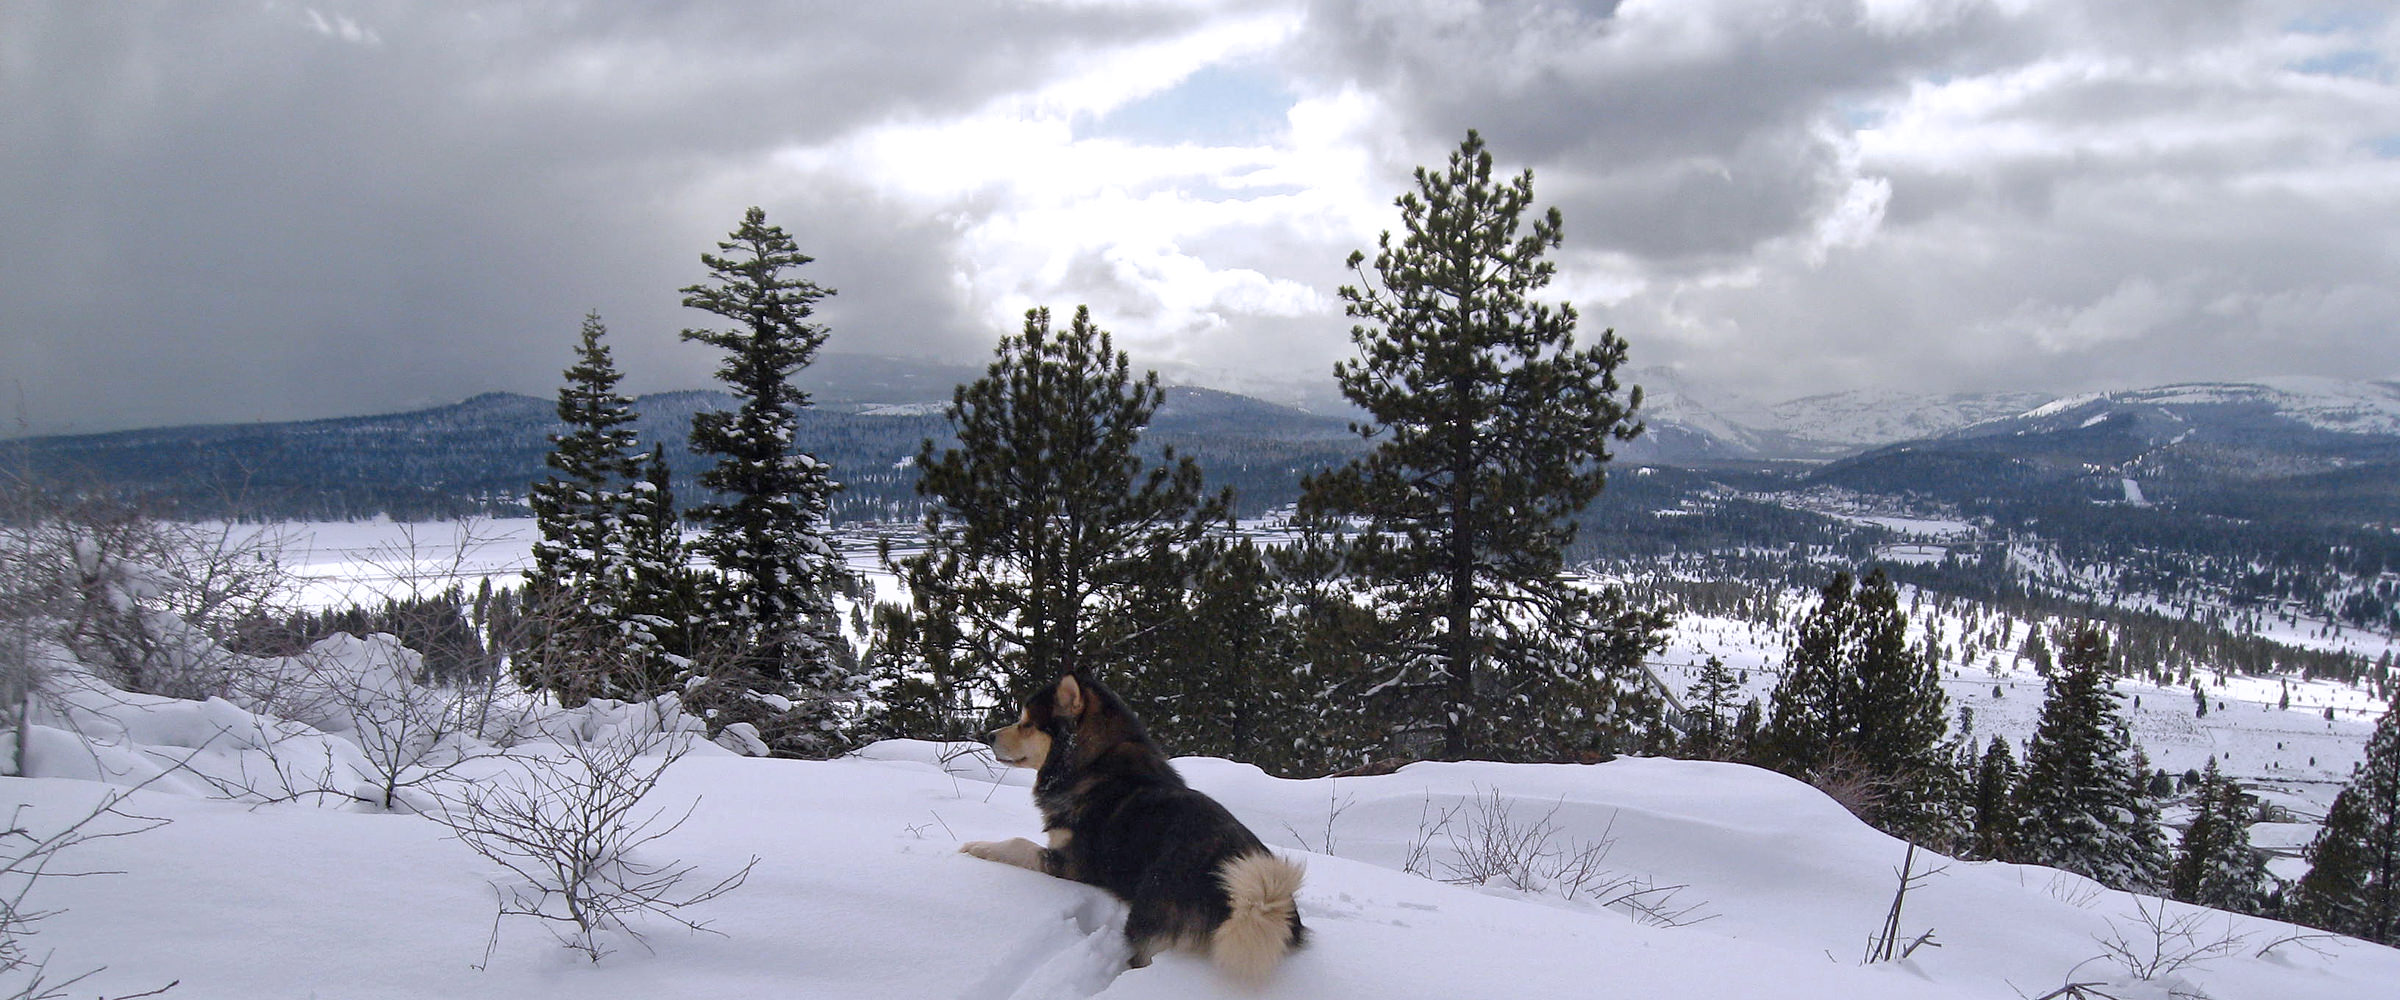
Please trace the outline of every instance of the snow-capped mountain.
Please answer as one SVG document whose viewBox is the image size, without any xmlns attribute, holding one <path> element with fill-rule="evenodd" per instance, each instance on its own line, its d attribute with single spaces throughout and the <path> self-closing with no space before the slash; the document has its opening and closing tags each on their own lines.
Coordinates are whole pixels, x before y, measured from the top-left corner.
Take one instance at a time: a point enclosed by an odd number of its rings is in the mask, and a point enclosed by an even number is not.
<svg viewBox="0 0 2400 1000">
<path fill-rule="evenodd" d="M 2019 413 L 1979 423 L 1962 431 L 1962 437 L 2052 431 L 2083 427 L 2119 416 L 2158 422 L 2169 428 L 2228 427 L 2236 424 L 2294 432 L 2314 431 L 2345 435 L 2400 436 L 2400 383 L 2355 381 L 2316 377 L 2280 377 L 2238 382 L 2194 382 L 2123 391 L 2068 396 Z"/>
<path fill-rule="evenodd" d="M 1644 416 L 1653 434 L 1679 432 L 1716 441 L 1717 458 L 1825 460 L 1839 458 L 1897 442 L 1937 437 L 1986 420 L 2018 414 L 2051 400 L 2053 395 L 2039 392 L 1931 393 L 1894 390 L 1855 390 L 1814 395 L 1772 403 L 1756 400 L 1731 390 L 1700 385 L 1671 370 L 1653 367 L 1632 372 L 1625 380 L 1644 388 Z"/>
<path fill-rule="evenodd" d="M 2312 521 L 2354 527 L 2400 521 L 2400 385 L 2313 378 L 2280 378 L 2259 381 L 2190 383 L 2067 397 L 2006 417 L 1981 422 L 1937 438 L 1898 444 L 1838 462 L 1819 473 L 1825 482 L 1875 493 L 1907 493 L 1972 504 L 1997 500 L 2106 501 L 2179 507 L 2187 512 L 2266 522 Z"/>
</svg>

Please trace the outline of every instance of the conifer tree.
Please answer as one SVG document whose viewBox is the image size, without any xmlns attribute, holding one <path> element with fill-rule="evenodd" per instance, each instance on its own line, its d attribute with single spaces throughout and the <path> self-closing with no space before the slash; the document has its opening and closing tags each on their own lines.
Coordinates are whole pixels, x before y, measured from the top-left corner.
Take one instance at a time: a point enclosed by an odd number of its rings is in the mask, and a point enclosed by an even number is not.
<svg viewBox="0 0 2400 1000">
<path fill-rule="evenodd" d="M 1155 464 L 1142 454 L 1141 435 L 1164 397 L 1154 372 L 1135 380 L 1127 357 L 1081 306 L 1065 331 L 1054 331 L 1048 309 L 1029 310 L 1020 333 L 1002 338 L 984 378 L 958 388 L 946 412 L 958 443 L 944 449 L 927 439 L 920 450 L 918 491 L 930 501 L 925 517 L 926 551 L 894 563 L 922 617 L 936 609 L 958 617 L 960 649 L 940 655 L 971 658 L 974 674 L 999 681 L 985 703 L 994 710 L 1012 705 L 1062 674 L 1081 671 L 1104 676 L 1122 667 L 1129 631 L 1095 626 L 1147 587 L 1180 585 L 1183 570 L 1176 555 L 1228 514 L 1230 495 L 1206 496 L 1198 464 L 1167 449 Z"/>
<path fill-rule="evenodd" d="M 618 660 L 610 637 L 624 596 L 609 568 L 622 558 L 623 516 L 635 442 L 633 401 L 616 390 L 622 377 L 604 340 L 606 327 L 595 310 L 581 324 L 575 363 L 566 369 L 555 410 L 566 430 L 549 436 L 553 446 L 545 461 L 552 472 L 531 487 L 529 498 L 539 534 L 526 584 L 529 602 L 534 606 L 538 633 L 516 663 L 517 679 L 530 689 L 547 690 L 571 706 L 597 695 L 619 696 L 613 676 Z"/>
<path fill-rule="evenodd" d="M 1124 633 L 1123 692 L 1170 753 L 1228 757 L 1280 773 L 1291 773 L 1300 755 L 1286 730 L 1302 722 L 1305 674 L 1293 632 L 1283 612 L 1273 568 L 1265 552 L 1252 540 L 1217 537 L 1203 540 L 1185 554 L 1159 553 L 1159 557 L 1183 561 L 1189 585 L 1143 587 L 1127 611 L 1102 624 L 1107 630 Z M 1173 582 L 1164 572 L 1158 582 Z"/>
<path fill-rule="evenodd" d="M 2400 711 L 2386 711 L 2370 739 L 2364 764 L 2336 797 L 2308 853 L 2311 867 L 2294 888 L 2292 903 L 2293 918 L 2314 926 L 2386 944 L 2400 945 Z"/>
<path fill-rule="evenodd" d="M 770 698 L 794 698 L 797 717 L 784 719 L 792 742 L 779 750 L 806 753 L 832 750 L 840 704 L 854 697 L 860 682 L 842 663 L 832 597 L 842 583 L 843 567 L 827 539 L 830 498 L 838 488 L 825 465 L 799 448 L 797 414 L 811 402 L 790 380 L 814 359 L 828 332 L 809 320 L 815 303 L 833 292 L 791 273 L 810 262 L 780 226 L 767 224 L 762 210 L 753 206 L 715 254 L 701 254 L 712 281 L 685 287 L 683 304 L 728 320 L 724 329 L 685 329 L 680 336 L 726 352 L 716 375 L 740 401 L 737 410 L 697 413 L 690 433 L 693 451 L 716 458 L 699 483 L 716 495 L 692 511 L 706 529 L 693 548 L 709 559 L 718 574 L 711 601 L 721 633 L 713 667 Z"/>
<path fill-rule="evenodd" d="M 2253 811 L 2239 783 L 2221 773 L 2213 757 L 2208 763 L 2195 796 L 2195 812 L 2181 839 L 2168 887 L 2170 896 L 2181 901 L 2243 913 L 2258 913 L 2262 907 L 2267 877 L 2263 861 L 2252 848 L 2248 827 Z"/>
<path fill-rule="evenodd" d="M 2132 743 L 2106 674 L 2109 652 L 2106 638 L 2088 626 L 2070 635 L 2046 687 L 2046 697 L 2027 756 L 2017 804 L 2025 819 L 2023 848 L 2025 860 L 2082 874 L 2111 887 L 2133 891 L 2154 891 L 2164 884 L 2168 860 L 2155 805 L 2143 790 L 2148 777 L 2135 764 Z"/>
<path fill-rule="evenodd" d="M 1690 705 L 1688 746 L 1693 754 L 1703 758 L 1728 759 L 1737 751 L 1730 730 L 1733 721 L 1729 713 L 1735 710 L 1734 700 L 1740 694 L 1740 686 L 1732 670 L 1717 656 L 1711 655 L 1706 659 L 1700 672 L 1687 692 Z"/>
<path fill-rule="evenodd" d="M 627 493 L 622 514 L 623 560 L 619 570 L 623 595 L 624 639 L 630 657 L 626 697 L 643 700 L 674 689 L 683 680 L 695 651 L 694 630 L 703 613 L 701 578 L 688 568 L 677 509 L 663 445 L 654 445 Z"/>
<path fill-rule="evenodd" d="M 1369 273 L 1363 251 L 1348 259 L 1362 283 L 1339 289 L 1359 355 L 1334 370 L 1345 396 L 1367 415 L 1354 429 L 1375 443 L 1366 457 L 1305 483 L 1304 508 L 1367 523 L 1352 564 L 1383 588 L 1397 624 L 1417 639 L 1418 649 L 1391 666 L 1383 688 L 1421 692 L 1420 721 L 1439 728 L 1441 755 L 1557 755 L 1605 730 L 1656 717 L 1656 699 L 1637 679 L 1660 617 L 1629 608 L 1621 597 L 1581 590 L 1561 580 L 1562 553 L 1577 531 L 1574 517 L 1603 490 L 1609 443 L 1637 436 L 1639 389 L 1621 392 L 1616 376 L 1627 346 L 1609 330 L 1587 349 L 1575 344 L 1576 310 L 1534 300 L 1556 272 L 1544 255 L 1561 244 L 1562 221 L 1555 207 L 1532 218 L 1532 173 L 1496 180 L 1481 136 L 1471 131 L 1442 171 L 1416 170 L 1415 189 L 1397 199 L 1405 235 L 1382 234 Z"/>
<path fill-rule="evenodd" d="M 1293 523 L 1294 533 L 1282 544 L 1264 550 L 1274 583 L 1277 628 L 1291 648 L 1288 675 L 1278 679 L 1291 692 L 1278 717 L 1279 736 L 1291 745 L 1284 774 L 1318 774 L 1400 756 L 1404 748 L 1393 745 L 1392 702 L 1377 688 L 1376 664 L 1389 663 L 1409 647 L 1349 566 L 1350 548 L 1333 522 L 1304 516 Z"/>
<path fill-rule="evenodd" d="M 2020 857 L 2019 840 L 2023 820 L 2015 805 L 2015 787 L 2019 777 L 2018 763 L 2007 739 L 1995 737 L 1978 763 L 1971 798 L 1973 816 L 1968 854 L 1980 858 L 2013 861 Z"/>
<path fill-rule="evenodd" d="M 1947 699 L 1939 685 L 1938 666 L 1907 644 L 1907 622 L 1899 607 L 1896 588 L 1879 568 L 1859 587 L 1841 572 L 1821 591 L 1820 605 L 1803 620 L 1783 676 L 1772 694 L 1766 739 L 1770 761 L 1788 773 L 1813 780 L 1863 781 L 1880 793 L 1869 805 L 1865 819 L 1888 832 L 1929 843 L 1940 843 L 1952 833 L 1937 818 L 1951 811 L 1943 798 L 1950 763 L 1941 748 L 1948 729 Z"/>
</svg>

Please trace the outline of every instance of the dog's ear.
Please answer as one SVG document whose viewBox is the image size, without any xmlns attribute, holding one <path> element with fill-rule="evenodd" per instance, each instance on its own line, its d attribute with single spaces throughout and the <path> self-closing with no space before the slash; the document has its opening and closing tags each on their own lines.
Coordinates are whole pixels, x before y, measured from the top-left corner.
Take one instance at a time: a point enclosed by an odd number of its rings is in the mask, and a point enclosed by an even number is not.
<svg viewBox="0 0 2400 1000">
<path fill-rule="evenodd" d="M 1062 677 L 1057 683 L 1053 699 L 1054 714 L 1068 718 L 1078 718 L 1082 715 L 1085 699 L 1081 684 L 1072 673 Z"/>
</svg>

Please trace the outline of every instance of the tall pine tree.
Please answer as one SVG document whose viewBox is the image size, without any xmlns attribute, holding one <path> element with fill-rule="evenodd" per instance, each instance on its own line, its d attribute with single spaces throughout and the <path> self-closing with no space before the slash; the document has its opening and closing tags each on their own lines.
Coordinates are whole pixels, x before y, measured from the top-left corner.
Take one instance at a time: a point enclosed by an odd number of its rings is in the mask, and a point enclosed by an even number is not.
<svg viewBox="0 0 2400 1000">
<path fill-rule="evenodd" d="M 2108 641 L 2097 629 L 2086 627 L 2071 634 L 2046 685 L 2046 698 L 2028 751 L 2017 804 L 2024 817 L 2024 860 L 2079 873 L 2116 889 L 2153 892 L 2165 884 L 2168 859 L 2155 804 L 2146 793 L 2147 775 L 2136 765 L 2133 745 L 2108 678 Z"/>
<path fill-rule="evenodd" d="M 685 329 L 680 336 L 726 352 L 716 375 L 740 401 L 737 409 L 695 415 L 690 438 L 693 451 L 716 458 L 699 482 L 716 495 L 692 512 L 707 528 L 694 547 L 715 566 L 713 649 L 709 671 L 728 670 L 728 681 L 767 697 L 792 699 L 796 707 L 781 720 L 784 752 L 819 753 L 833 749 L 841 703 L 855 697 L 860 682 L 836 646 L 841 642 L 831 600 L 846 572 L 827 539 L 831 495 L 838 489 L 828 467 L 800 448 L 797 415 L 811 400 L 791 379 L 813 361 L 828 332 L 810 320 L 815 302 L 833 293 L 792 273 L 810 262 L 780 226 L 767 224 L 762 210 L 753 206 L 715 254 L 701 255 L 712 281 L 683 288 L 683 304 L 730 321 L 724 329 Z"/>
<path fill-rule="evenodd" d="M 2385 944 L 2400 945 L 2400 710 L 2386 711 L 2369 741 L 2365 762 L 2333 802 L 2319 834 L 2308 851 L 2311 868 L 2294 887 L 2291 903 L 2294 920 Z"/>
<path fill-rule="evenodd" d="M 1305 483 L 1305 508 L 1366 522 L 1353 565 L 1382 586 L 1397 625 L 1418 638 L 1418 650 L 1393 664 L 1382 688 L 1420 693 L 1418 719 L 1439 729 L 1441 755 L 1555 756 L 1657 714 L 1640 662 L 1662 620 L 1628 608 L 1620 596 L 1583 590 L 1561 579 L 1563 552 L 1576 536 L 1575 515 L 1602 492 L 1610 443 L 1638 435 L 1639 388 L 1621 392 L 1616 376 L 1627 346 L 1608 330 L 1588 349 L 1576 346 L 1574 308 L 1534 301 L 1556 272 L 1544 255 L 1561 244 L 1562 222 L 1555 207 L 1533 217 L 1532 171 L 1497 180 L 1481 136 L 1471 131 L 1442 171 L 1416 170 L 1414 191 L 1397 198 L 1405 235 L 1382 234 L 1369 272 L 1364 251 L 1349 258 L 1362 283 L 1339 289 L 1360 355 L 1335 368 L 1344 395 L 1368 416 L 1355 430 L 1375 443 L 1365 458 Z"/>
<path fill-rule="evenodd" d="M 595 696 L 621 697 L 622 656 L 611 638 L 624 597 L 622 581 L 612 568 L 623 557 L 625 500 L 634 469 L 635 415 L 632 400 L 616 390 L 622 377 L 604 340 L 606 328 L 596 310 L 583 318 L 573 364 L 565 372 L 554 412 L 566 429 L 550 436 L 552 449 L 545 461 L 552 473 L 531 487 L 529 498 L 539 535 L 525 586 L 537 633 L 514 665 L 519 681 L 530 689 L 546 690 L 571 707 Z"/>
<path fill-rule="evenodd" d="M 2258 913 L 2262 907 L 2267 877 L 2262 858 L 2252 849 L 2248 825 L 2254 812 L 2239 782 L 2223 774 L 2212 756 L 2196 792 L 2192 819 L 2181 837 L 2167 888 L 2173 899 L 2241 913 Z"/>
<path fill-rule="evenodd" d="M 1942 822 L 1950 761 L 1941 748 L 1948 729 L 1948 711 L 1936 664 L 1907 643 L 1907 620 L 1899 608 L 1896 587 L 1879 568 L 1857 587 L 1847 573 L 1839 573 L 1821 592 L 1820 605 L 1803 620 L 1783 677 L 1773 692 L 1766 740 L 1769 759 L 1781 770 L 1806 779 L 1864 787 L 1862 816 L 1882 830 L 1930 844 L 1944 844 L 1951 832 Z"/>
<path fill-rule="evenodd" d="M 1687 753 L 1703 759 L 1737 759 L 1748 750 L 1731 740 L 1732 712 L 1736 710 L 1735 699 L 1740 695 L 1740 685 L 1734 673 L 1718 656 L 1710 655 L 1687 693 L 1689 708 L 1687 714 Z"/>
<path fill-rule="evenodd" d="M 2019 845 L 2023 820 L 2016 806 L 2015 787 L 2019 779 L 2018 763 L 2007 739 L 1995 737 L 1978 763 L 1970 795 L 1971 825 L 1967 853 L 1976 858 L 2016 861 L 2021 854 Z"/>
<path fill-rule="evenodd" d="M 957 616 L 960 628 L 920 630 L 920 636 L 963 644 L 915 659 L 969 659 L 974 668 L 950 676 L 997 680 L 986 705 L 1004 711 L 1040 686 L 1073 671 L 1105 676 L 1124 664 L 1127 639 L 1140 631 L 1096 627 L 1147 587 L 1181 587 L 1183 550 L 1226 516 L 1230 497 L 1206 495 L 1197 463 L 1166 449 L 1154 463 L 1140 447 L 1143 431 L 1165 397 L 1154 372 L 1134 379 L 1128 358 L 1079 306 L 1066 330 L 1054 331 L 1048 309 L 1029 310 L 1020 333 L 1002 339 L 984 378 L 958 388 L 946 412 L 958 443 L 943 449 L 928 439 L 920 450 L 918 491 L 928 499 L 925 552 L 894 562 L 922 617 L 935 613 Z"/>
</svg>

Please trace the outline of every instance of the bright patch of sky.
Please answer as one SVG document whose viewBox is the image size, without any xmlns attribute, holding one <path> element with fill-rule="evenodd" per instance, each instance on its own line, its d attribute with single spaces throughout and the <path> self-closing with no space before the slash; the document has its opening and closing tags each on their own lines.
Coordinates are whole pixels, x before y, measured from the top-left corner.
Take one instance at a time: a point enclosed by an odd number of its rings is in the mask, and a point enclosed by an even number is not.
<svg viewBox="0 0 2400 1000">
<path fill-rule="evenodd" d="M 2302 60 L 2291 67 L 2296 71 L 2304 74 L 2377 80 L 2389 78 L 2390 66 L 2378 52 L 2361 49 L 2350 49 Z"/>
<path fill-rule="evenodd" d="M 1267 144 L 1283 132 L 1296 95 L 1277 77 L 1263 67 L 1216 64 L 1203 67 L 1170 88 L 1120 106 L 1093 120 L 1079 121 L 1075 137 L 1111 139 L 1145 145 L 1249 146 Z"/>
</svg>

